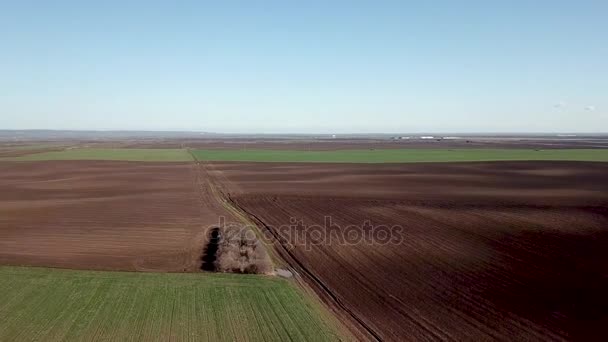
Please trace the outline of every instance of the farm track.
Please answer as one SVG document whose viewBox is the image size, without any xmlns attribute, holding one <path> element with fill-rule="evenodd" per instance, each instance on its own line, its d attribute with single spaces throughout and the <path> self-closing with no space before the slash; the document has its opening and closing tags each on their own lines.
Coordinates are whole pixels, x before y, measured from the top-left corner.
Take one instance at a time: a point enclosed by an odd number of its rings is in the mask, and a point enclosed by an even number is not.
<svg viewBox="0 0 608 342">
<path fill-rule="evenodd" d="M 334 312 L 341 318 L 341 322 L 348 328 L 353 335 L 360 339 L 381 341 L 380 337 L 358 317 L 345 306 L 340 301 L 322 281 L 309 270 L 291 253 L 278 236 L 257 217 L 247 212 L 231 199 L 230 193 L 224 191 L 228 188 L 237 189 L 238 187 L 228 179 L 219 170 L 210 171 L 205 162 L 197 161 L 195 163 L 204 176 L 207 185 L 218 202 L 223 204 L 226 209 L 241 223 L 255 228 L 257 235 L 269 236 L 265 233 L 273 234 L 275 240 L 262 239 L 267 245 L 269 252 L 277 267 L 286 263 L 298 281 L 305 291 L 311 290 Z M 299 279 L 303 274 L 305 279 Z"/>
</svg>

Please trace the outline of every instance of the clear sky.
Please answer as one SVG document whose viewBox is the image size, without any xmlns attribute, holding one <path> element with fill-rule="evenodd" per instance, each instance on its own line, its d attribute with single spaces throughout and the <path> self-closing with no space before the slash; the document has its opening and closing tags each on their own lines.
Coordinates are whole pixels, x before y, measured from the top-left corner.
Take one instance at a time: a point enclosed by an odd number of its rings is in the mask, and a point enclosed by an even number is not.
<svg viewBox="0 0 608 342">
<path fill-rule="evenodd" d="M 608 132 L 608 1 L 544 1 L 536 0 L 514 1 L 286 1 L 22 1 L 0 1 L 0 129 L 72 129 L 195 130 L 250 133 L 443 132 Z"/>
</svg>

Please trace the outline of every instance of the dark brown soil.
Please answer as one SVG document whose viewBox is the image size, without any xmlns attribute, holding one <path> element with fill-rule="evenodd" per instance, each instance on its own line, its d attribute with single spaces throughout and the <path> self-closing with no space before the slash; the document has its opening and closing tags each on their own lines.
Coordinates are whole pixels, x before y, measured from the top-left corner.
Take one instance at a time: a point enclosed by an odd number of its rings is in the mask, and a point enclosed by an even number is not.
<svg viewBox="0 0 608 342">
<path fill-rule="evenodd" d="M 214 163 L 214 173 L 223 183 L 233 203 L 264 227 L 283 257 L 362 338 L 389 340 L 602 340 L 608 318 L 608 164 L 556 162 L 502 162 L 490 163 L 374 165 Z M 400 228 L 391 231 L 391 242 L 352 240 L 322 240 L 309 227 L 317 225 L 316 231 L 363 234 L 368 220 L 377 232 L 381 225 Z M 332 227 L 327 227 L 327 217 L 331 217 Z M 294 226 L 294 219 L 304 224 Z"/>
<path fill-rule="evenodd" d="M 144 163 L 103 161 L 95 162 L 76 161 L 46 162 L 0 162 L 0 264 L 33 265 L 93 269 L 158 271 L 195 271 L 200 269 L 202 252 L 207 238 L 207 229 L 218 222 L 220 215 L 227 215 L 207 191 L 198 166 L 191 163 Z"/>
</svg>

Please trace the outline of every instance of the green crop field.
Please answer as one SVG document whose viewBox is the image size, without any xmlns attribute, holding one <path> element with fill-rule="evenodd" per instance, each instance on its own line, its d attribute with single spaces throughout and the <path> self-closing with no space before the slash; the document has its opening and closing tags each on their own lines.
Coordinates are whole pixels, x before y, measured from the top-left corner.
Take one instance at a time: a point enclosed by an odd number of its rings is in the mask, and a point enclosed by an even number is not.
<svg viewBox="0 0 608 342">
<path fill-rule="evenodd" d="M 171 274 L 81 271 L 0 266 L 0 341 L 81 341 L 85 340 L 126 341 L 320 341 L 337 340 L 319 307 L 293 287 L 287 280 L 253 275 L 205 274 Z"/>
<path fill-rule="evenodd" d="M 200 161 L 241 161 L 264 162 L 325 162 L 348 163 L 398 163 L 421 162 L 453 162 L 478 161 L 544 160 L 585 161 L 608 161 L 608 149 L 558 149 L 542 150 L 520 149 L 384 149 L 372 150 L 363 150 L 311 151 L 281 150 L 192 150 L 193 155 Z"/>
<path fill-rule="evenodd" d="M 203 161 L 241 161 L 264 162 L 325 162 L 348 163 L 387 163 L 485 161 L 539 160 L 590 161 L 608 162 L 608 149 L 550 149 L 544 150 L 522 149 L 380 149 L 374 150 L 365 150 L 306 151 L 296 150 L 191 150 L 196 159 Z M 184 149 L 103 149 L 81 148 L 31 154 L 18 157 L 6 158 L 0 158 L 0 160 L 21 161 L 67 160 L 108 160 L 172 162 L 191 161 L 193 157 Z"/>
<path fill-rule="evenodd" d="M 150 161 L 169 162 L 192 161 L 192 156 L 184 149 L 108 149 L 77 148 L 58 151 L 47 152 L 31 154 L 18 157 L 0 159 L 0 160 L 21 161 L 67 160 L 112 160 L 135 161 Z"/>
</svg>

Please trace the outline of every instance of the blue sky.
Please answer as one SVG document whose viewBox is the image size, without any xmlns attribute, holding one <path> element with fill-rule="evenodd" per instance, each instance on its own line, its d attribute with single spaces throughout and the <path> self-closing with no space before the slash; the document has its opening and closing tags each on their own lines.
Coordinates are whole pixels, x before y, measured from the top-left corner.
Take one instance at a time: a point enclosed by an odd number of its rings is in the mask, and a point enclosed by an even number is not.
<svg viewBox="0 0 608 342">
<path fill-rule="evenodd" d="M 82 129 L 195 130 L 250 133 L 443 132 L 608 132 L 608 1 L 319 1 L 0 1 L 0 129 Z"/>
</svg>

